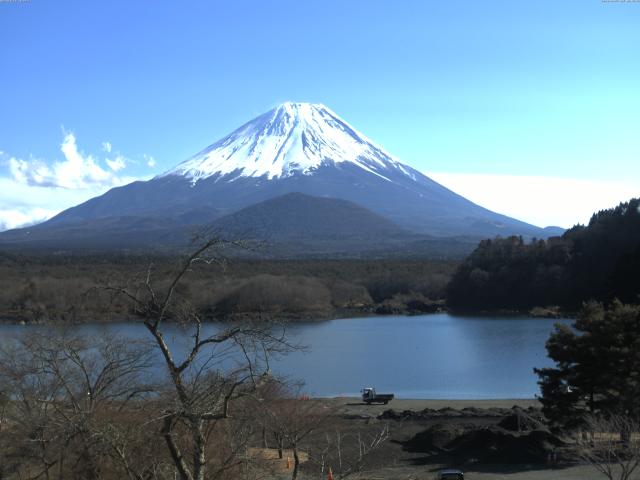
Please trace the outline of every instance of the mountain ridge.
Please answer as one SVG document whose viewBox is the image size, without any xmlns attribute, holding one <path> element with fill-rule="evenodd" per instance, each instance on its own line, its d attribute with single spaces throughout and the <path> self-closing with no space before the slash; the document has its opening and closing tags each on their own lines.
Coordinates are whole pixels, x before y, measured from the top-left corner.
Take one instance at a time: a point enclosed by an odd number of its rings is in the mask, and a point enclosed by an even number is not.
<svg viewBox="0 0 640 480">
<path fill-rule="evenodd" d="M 61 223 L 53 226 L 14 230 L 0 236 L 0 245 L 6 250 L 31 252 L 41 250 L 61 252 L 98 253 L 112 249 L 161 254 L 188 248 L 192 239 L 208 235 L 216 235 L 227 240 L 244 244 L 246 248 L 232 248 L 226 253 L 230 256 L 268 258 L 447 258 L 462 258 L 474 248 L 476 243 L 470 238 L 438 238 L 412 233 L 401 228 L 384 218 L 354 203 L 339 199 L 315 197 L 294 192 L 251 205 L 214 221 L 205 226 L 199 223 L 203 216 L 212 215 L 204 208 L 191 214 L 172 217 L 104 217 L 82 222 Z"/>
<path fill-rule="evenodd" d="M 401 228 L 385 218 L 370 211 L 354 203 L 345 200 L 312 196 L 298 192 L 292 192 L 251 205 L 213 222 L 212 230 L 229 233 L 234 237 L 250 237 L 269 241 L 286 239 L 351 240 L 367 240 L 371 238 L 392 238 L 415 237 L 416 235 Z"/>
<path fill-rule="evenodd" d="M 106 235 L 110 228 L 129 226 L 134 236 L 136 222 L 181 225 L 206 225 L 248 207 L 289 193 L 298 192 L 314 197 L 337 199 L 353 203 L 414 234 L 438 237 L 464 237 L 479 239 L 498 236 L 521 235 L 526 238 L 545 238 L 561 232 L 554 229 L 543 229 L 494 212 L 477 205 L 436 182 L 417 170 L 393 157 L 323 105 L 287 102 L 257 117 L 173 168 L 147 181 L 139 181 L 109 190 L 104 194 L 64 211 L 42 224 L 22 230 L 28 235 L 44 235 L 47 229 L 62 230 L 73 224 L 76 230 L 85 225 L 88 232 L 102 226 Z M 10 234 L 0 234 L 0 244 L 7 238 L 16 239 L 15 231 Z"/>
</svg>

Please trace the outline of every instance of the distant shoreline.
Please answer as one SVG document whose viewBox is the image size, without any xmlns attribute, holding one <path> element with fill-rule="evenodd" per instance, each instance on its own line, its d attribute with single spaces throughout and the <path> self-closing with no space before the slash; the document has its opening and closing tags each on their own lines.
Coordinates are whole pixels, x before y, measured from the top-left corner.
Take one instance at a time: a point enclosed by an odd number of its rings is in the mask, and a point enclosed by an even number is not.
<svg viewBox="0 0 640 480">
<path fill-rule="evenodd" d="M 476 311 L 452 309 L 440 306 L 432 311 L 401 310 L 389 312 L 381 312 L 374 308 L 340 308 L 329 312 L 323 311 L 313 311 L 302 313 L 285 312 L 278 314 L 259 312 L 240 312 L 215 318 L 210 316 L 203 319 L 205 323 L 230 323 L 250 320 L 254 321 L 296 323 L 310 323 L 337 320 L 345 320 L 370 317 L 381 317 L 400 316 L 404 317 L 427 316 L 438 314 L 446 314 L 454 316 L 486 317 L 490 316 L 505 317 L 509 316 L 548 319 L 571 319 L 576 317 L 575 312 L 567 312 L 545 309 Z M 24 314 L 0 313 L 0 324 L 11 325 L 50 325 L 54 326 L 126 323 L 135 323 L 141 321 L 136 317 L 121 314 L 117 319 L 112 315 L 88 319 L 84 318 L 69 319 L 56 317 L 50 318 L 42 317 L 38 319 L 28 319 Z"/>
</svg>

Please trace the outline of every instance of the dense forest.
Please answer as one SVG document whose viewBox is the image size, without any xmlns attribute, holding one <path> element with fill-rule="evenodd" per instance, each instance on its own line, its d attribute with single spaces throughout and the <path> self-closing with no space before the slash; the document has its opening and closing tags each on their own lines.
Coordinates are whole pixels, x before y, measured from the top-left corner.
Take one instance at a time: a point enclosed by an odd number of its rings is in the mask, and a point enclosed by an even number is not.
<svg viewBox="0 0 640 480">
<path fill-rule="evenodd" d="M 388 314 L 425 313 L 443 306 L 446 286 L 457 265 L 455 261 L 425 260 L 247 260 L 234 259 L 219 265 L 207 265 L 195 270 L 181 286 L 182 292 L 208 319 L 259 318 L 317 319 L 377 313 Z M 115 321 L 128 319 L 131 306 L 121 299 L 112 299 L 108 286 L 128 285 L 151 273 L 153 279 L 168 278 L 179 263 L 179 258 L 167 256 L 113 255 L 28 255 L 0 253 L 0 319 L 5 321 L 44 322 L 66 322 Z"/>
<path fill-rule="evenodd" d="M 305 319 L 377 313 L 390 314 L 424 313 L 440 309 L 445 300 L 451 309 L 478 311 L 499 310 L 529 310 L 535 307 L 557 306 L 566 311 L 577 311 L 585 300 L 610 301 L 615 298 L 627 303 L 637 303 L 640 291 L 640 199 L 634 199 L 615 208 L 595 213 L 587 226 L 575 226 L 562 236 L 527 242 L 521 236 L 483 240 L 462 263 L 449 260 L 387 259 L 231 260 L 222 268 L 206 268 L 196 271 L 182 287 L 192 302 L 211 320 L 248 316 Z M 12 321 L 39 322 L 55 321 L 74 322 L 124 320 L 131 306 L 109 298 L 104 287 L 131 283 L 150 270 L 156 279 L 171 275 L 178 257 L 111 254 L 79 255 L 34 255 L 0 252 L 0 319 Z"/>
<path fill-rule="evenodd" d="M 500 238 L 482 241 L 472 254 L 460 265 L 447 288 L 447 303 L 451 308 L 480 310 L 507 309 L 528 309 L 538 306 L 559 306 L 566 310 L 577 310 L 584 301 L 591 299 L 608 302 L 615 298 L 631 303 L 638 302 L 640 287 L 640 199 L 633 199 L 614 208 L 595 213 L 587 226 L 577 225 L 558 237 L 527 242 L 520 237 Z"/>
</svg>

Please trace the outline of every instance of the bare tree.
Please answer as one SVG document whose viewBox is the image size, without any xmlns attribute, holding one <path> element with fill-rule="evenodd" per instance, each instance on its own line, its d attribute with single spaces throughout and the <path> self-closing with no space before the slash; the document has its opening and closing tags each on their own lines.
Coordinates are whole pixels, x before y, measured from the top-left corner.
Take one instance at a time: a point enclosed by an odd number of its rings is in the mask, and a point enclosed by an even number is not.
<svg viewBox="0 0 640 480">
<path fill-rule="evenodd" d="M 274 383 L 269 367 L 269 357 L 293 349 L 284 339 L 284 329 L 264 324 L 205 325 L 182 288 L 182 280 L 198 265 L 224 265 L 224 259 L 217 254 L 227 243 L 215 238 L 206 242 L 177 266 L 175 274 L 155 279 L 152 265 L 143 277 L 124 286 L 110 286 L 100 290 L 127 302 L 151 336 L 144 346 L 116 339 L 90 339 L 76 335 L 33 335 L 5 343 L 0 352 L 0 390 L 3 394 L 0 475 L 10 467 L 21 478 L 108 478 L 200 480 L 235 475 L 248 460 L 247 446 L 255 430 L 255 416 L 246 413 L 249 402 L 263 383 Z M 177 345 L 166 332 L 181 324 L 187 345 Z M 151 370 L 158 384 L 150 385 L 140 377 Z M 159 434 L 168 448 L 159 448 L 154 438 Z M 165 368 L 159 373 L 156 365 L 159 357 Z M 13 454 L 15 462 L 6 461 Z"/>
<path fill-rule="evenodd" d="M 262 381 L 269 377 L 269 355 L 286 351 L 292 347 L 285 341 L 283 329 L 276 333 L 272 325 L 235 324 L 222 328 L 205 329 L 200 314 L 180 291 L 181 282 L 198 265 L 224 265 L 224 259 L 220 254 L 222 249 L 236 245 L 217 238 L 211 238 L 181 262 L 172 278 L 156 281 L 151 265 L 144 278 L 129 287 L 107 287 L 110 291 L 126 297 L 133 306 L 133 313 L 142 321 L 162 355 L 169 379 L 169 386 L 164 393 L 166 404 L 160 419 L 162 423 L 161 432 L 178 475 L 183 480 L 202 480 L 213 477 L 239 464 L 234 457 L 223 456 L 226 460 L 207 473 L 210 439 L 220 431 L 217 424 L 230 418 L 233 402 L 253 393 Z M 177 322 L 189 329 L 190 337 L 189 345 L 183 350 L 173 347 L 165 336 L 165 324 L 170 321 Z M 220 449 L 222 442 L 212 442 Z"/>
<path fill-rule="evenodd" d="M 384 445 L 390 435 L 388 425 L 368 425 L 355 429 L 351 426 L 347 427 L 340 421 L 339 407 L 328 402 L 310 398 L 301 394 L 302 384 L 287 384 L 280 382 L 265 383 L 254 398 L 253 408 L 265 429 L 276 441 L 275 446 L 278 450 L 279 458 L 283 459 L 282 450 L 290 448 L 293 459 L 292 480 L 298 479 L 302 466 L 302 460 L 307 458 L 309 467 L 305 469 L 309 472 L 319 468 L 320 478 L 324 478 L 330 466 L 336 478 L 356 477 L 367 467 L 375 456 L 375 452 Z"/>
<path fill-rule="evenodd" d="M 304 442 L 310 435 L 326 425 L 330 415 L 330 410 L 323 404 L 314 400 L 305 400 L 291 396 L 271 400 L 264 404 L 262 409 L 268 430 L 270 430 L 276 439 L 280 458 L 282 458 L 282 450 L 284 446 L 291 448 L 294 460 L 292 479 L 296 479 L 299 473 L 300 465 L 300 450 Z"/>
<path fill-rule="evenodd" d="M 585 421 L 587 437 L 579 446 L 578 457 L 583 461 L 591 465 L 604 476 L 610 480 L 629 480 L 640 463 L 640 425 L 637 421 L 625 416 L 615 415 L 608 416 L 590 416 Z"/>
<path fill-rule="evenodd" d="M 0 388 L 11 401 L 6 410 L 7 426 L 3 436 L 11 436 L 12 444 L 9 449 L 2 449 L 6 458 L 13 454 L 15 467 L 21 478 L 65 478 L 79 476 L 89 479 L 100 478 L 104 458 L 116 461 L 115 470 L 123 469 L 127 478 L 143 478 L 132 469 L 127 467 L 128 457 L 123 453 L 114 457 L 114 444 L 107 432 L 117 430 L 115 418 L 134 401 L 153 390 L 140 379 L 150 364 L 150 351 L 146 346 L 105 336 L 89 340 L 79 335 L 34 333 L 4 341 L 0 349 Z"/>
<path fill-rule="evenodd" d="M 357 477 L 366 467 L 375 455 L 376 451 L 383 446 L 389 437 L 389 426 L 385 424 L 354 432 L 345 432 L 338 428 L 331 432 L 325 432 L 325 447 L 320 450 L 314 459 L 319 466 L 323 475 L 326 469 L 331 465 L 334 478 L 343 479 L 350 477 Z"/>
</svg>

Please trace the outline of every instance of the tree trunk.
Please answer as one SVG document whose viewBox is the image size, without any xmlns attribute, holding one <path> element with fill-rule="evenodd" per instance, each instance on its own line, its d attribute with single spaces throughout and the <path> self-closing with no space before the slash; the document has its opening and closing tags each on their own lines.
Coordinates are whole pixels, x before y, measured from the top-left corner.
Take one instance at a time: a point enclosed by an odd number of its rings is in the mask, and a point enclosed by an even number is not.
<svg viewBox="0 0 640 480">
<path fill-rule="evenodd" d="M 193 431 L 194 443 L 194 480 L 205 480 L 206 464 L 206 440 L 203 431 L 203 421 L 200 419 L 193 421 L 191 427 Z"/>
<path fill-rule="evenodd" d="M 180 476 L 181 480 L 193 480 L 193 478 L 178 446 L 175 441 L 172 431 L 173 422 L 170 417 L 165 417 L 162 433 L 170 452 L 171 456 Z"/>
<path fill-rule="evenodd" d="M 58 475 L 58 480 L 62 480 L 64 477 L 64 470 L 65 454 L 65 450 L 67 446 L 66 442 L 64 447 L 61 451 L 59 456 Z"/>
<path fill-rule="evenodd" d="M 278 455 L 279 459 L 283 459 L 283 439 L 278 433 L 274 432 L 274 436 L 276 441 L 278 451 Z"/>
<path fill-rule="evenodd" d="M 294 459 L 294 467 L 292 475 L 292 480 L 296 480 L 297 478 L 299 467 L 300 462 L 299 459 L 297 447 L 297 444 L 294 443 L 292 446 Z"/>
<path fill-rule="evenodd" d="M 631 432 L 629 428 L 627 428 L 623 427 L 620 432 L 620 437 L 622 445 L 626 448 L 628 448 L 630 444 L 631 440 Z"/>
</svg>

